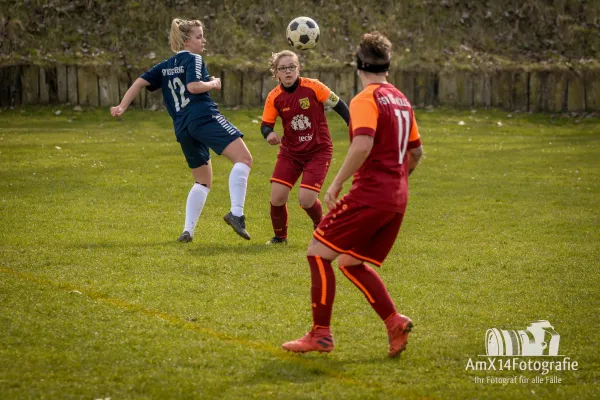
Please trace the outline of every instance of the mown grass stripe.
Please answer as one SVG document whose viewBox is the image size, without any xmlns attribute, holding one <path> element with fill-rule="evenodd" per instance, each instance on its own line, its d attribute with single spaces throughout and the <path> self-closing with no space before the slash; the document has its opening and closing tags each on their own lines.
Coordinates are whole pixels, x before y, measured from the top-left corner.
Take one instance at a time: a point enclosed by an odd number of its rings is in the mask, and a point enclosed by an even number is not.
<svg viewBox="0 0 600 400">
<path fill-rule="evenodd" d="M 346 384 L 379 390 L 391 394 L 389 390 L 375 383 L 356 380 L 322 367 L 311 360 L 276 349 L 265 343 L 256 341 L 252 341 L 233 336 L 229 334 L 204 327 L 180 317 L 164 312 L 140 306 L 117 298 L 109 297 L 99 292 L 82 289 L 69 283 L 56 281 L 33 274 L 19 271 L 5 267 L 0 267 L 0 272 L 22 281 L 26 281 L 45 286 L 53 287 L 70 292 L 76 291 L 96 301 L 122 309 L 135 312 L 165 321 L 172 325 L 207 335 L 228 343 L 233 343 L 247 348 L 266 352 L 284 361 L 290 361 L 298 365 L 332 378 L 336 379 Z"/>
</svg>

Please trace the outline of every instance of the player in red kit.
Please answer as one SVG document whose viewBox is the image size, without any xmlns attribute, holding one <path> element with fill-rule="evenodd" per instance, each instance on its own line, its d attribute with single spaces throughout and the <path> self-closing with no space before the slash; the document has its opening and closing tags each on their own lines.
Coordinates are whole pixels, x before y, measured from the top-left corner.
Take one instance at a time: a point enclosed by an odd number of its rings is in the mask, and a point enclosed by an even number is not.
<svg viewBox="0 0 600 400">
<path fill-rule="evenodd" d="M 299 203 L 309 216 L 316 227 L 322 218 L 322 207 L 318 197 L 332 157 L 332 144 L 324 109 L 324 104 L 330 105 L 348 124 L 349 114 L 347 105 L 325 85 L 317 80 L 299 77 L 300 66 L 297 54 L 287 50 L 271 55 L 271 71 L 280 84 L 270 92 L 266 100 L 262 117 L 261 132 L 270 145 L 281 145 L 271 180 L 271 218 L 275 236 L 266 244 L 287 244 L 288 213 L 287 206 L 290 191 L 298 179 L 302 175 L 299 193 Z M 283 131 L 282 139 L 273 129 L 278 116 L 282 119 Z"/>
<path fill-rule="evenodd" d="M 405 349 L 408 335 L 413 325 L 409 318 L 397 312 L 395 305 L 379 275 L 364 262 L 380 267 L 395 242 L 406 207 L 408 194 L 408 176 L 415 168 L 422 154 L 421 142 L 411 105 L 404 95 L 386 80 L 391 58 L 392 44 L 384 35 L 375 32 L 362 35 L 357 53 L 357 69 L 364 89 L 350 102 L 350 148 L 341 168 L 325 195 L 325 201 L 330 210 L 317 227 L 307 253 L 312 283 L 311 287 L 313 327 L 304 337 L 283 344 L 283 348 L 289 351 L 302 353 L 311 351 L 330 352 L 334 347 L 330 324 L 335 291 L 335 279 L 332 263 L 339 255 L 338 264 L 344 275 L 363 292 L 368 301 L 386 325 L 389 341 L 388 356 L 395 357 Z M 337 201 L 344 182 L 353 175 L 353 181 L 349 193 Z"/>
</svg>

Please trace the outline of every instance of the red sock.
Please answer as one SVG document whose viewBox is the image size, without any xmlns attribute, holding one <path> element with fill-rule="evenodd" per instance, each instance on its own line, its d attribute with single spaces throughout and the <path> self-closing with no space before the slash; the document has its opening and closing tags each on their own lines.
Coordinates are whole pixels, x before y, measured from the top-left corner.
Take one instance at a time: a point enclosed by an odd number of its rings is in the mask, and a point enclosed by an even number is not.
<svg viewBox="0 0 600 400">
<path fill-rule="evenodd" d="M 334 271 L 331 265 L 331 260 L 324 259 L 318 256 L 307 256 L 310 267 L 312 284 L 311 289 L 312 308 L 313 318 L 313 329 L 324 328 L 329 328 L 331 319 L 333 302 L 335 297 L 335 292 L 336 288 Z"/>
<path fill-rule="evenodd" d="M 373 308 L 378 314 L 382 320 L 386 321 L 391 316 L 397 313 L 394 303 L 389 294 L 383 282 L 377 273 L 371 268 L 363 263 L 363 264 L 352 266 L 339 266 L 346 277 L 351 281 L 361 290 Z"/>
<path fill-rule="evenodd" d="M 318 225 L 321 220 L 323 216 L 322 207 L 322 205 L 319 199 L 317 198 L 314 204 L 309 208 L 304 208 L 304 209 L 309 216 L 313 222 L 314 226 Z"/>
<path fill-rule="evenodd" d="M 287 238 L 288 219 L 288 215 L 287 204 L 280 206 L 275 206 L 271 204 L 271 208 L 270 212 L 272 223 L 273 228 L 275 236 L 282 238 Z"/>
</svg>

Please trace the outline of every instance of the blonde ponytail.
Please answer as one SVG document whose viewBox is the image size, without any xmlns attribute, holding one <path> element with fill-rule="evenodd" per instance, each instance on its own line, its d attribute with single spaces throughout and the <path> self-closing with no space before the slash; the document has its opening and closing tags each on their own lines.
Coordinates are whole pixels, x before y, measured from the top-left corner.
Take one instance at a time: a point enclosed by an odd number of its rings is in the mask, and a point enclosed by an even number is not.
<svg viewBox="0 0 600 400">
<path fill-rule="evenodd" d="M 169 37 L 170 47 L 173 52 L 177 53 L 185 48 L 185 43 L 190 37 L 191 30 L 197 27 L 204 28 L 204 26 L 202 22 L 198 20 L 186 20 L 178 18 L 174 18 L 171 24 L 171 28 Z"/>
</svg>

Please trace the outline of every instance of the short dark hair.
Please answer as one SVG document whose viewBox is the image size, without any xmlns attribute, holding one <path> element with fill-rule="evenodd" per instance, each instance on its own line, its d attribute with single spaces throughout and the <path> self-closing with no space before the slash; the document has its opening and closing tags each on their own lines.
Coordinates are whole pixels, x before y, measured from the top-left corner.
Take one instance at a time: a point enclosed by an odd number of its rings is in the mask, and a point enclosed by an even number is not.
<svg viewBox="0 0 600 400">
<path fill-rule="evenodd" d="M 376 65 L 390 64 L 392 54 L 392 44 L 386 36 L 379 32 L 375 31 L 376 32 L 367 33 L 362 35 L 360 43 L 357 50 L 358 57 L 365 63 Z"/>
</svg>

